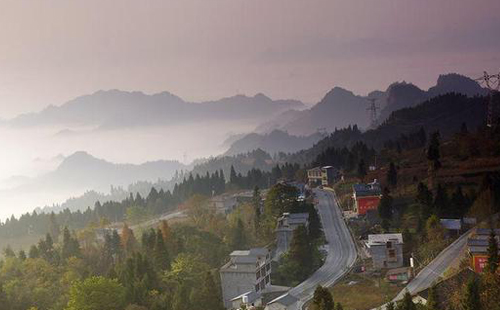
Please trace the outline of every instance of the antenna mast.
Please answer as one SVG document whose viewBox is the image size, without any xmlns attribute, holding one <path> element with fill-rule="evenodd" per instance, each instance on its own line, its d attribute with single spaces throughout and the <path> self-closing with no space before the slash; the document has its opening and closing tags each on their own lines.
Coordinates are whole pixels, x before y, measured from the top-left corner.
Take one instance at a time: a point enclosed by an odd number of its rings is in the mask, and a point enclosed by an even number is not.
<svg viewBox="0 0 500 310">
<path fill-rule="evenodd" d="M 476 79 L 480 84 L 486 86 L 489 90 L 489 100 L 487 108 L 487 127 L 493 127 L 497 125 L 499 116 L 498 113 L 498 108 L 496 102 L 494 102 L 496 96 L 499 90 L 500 86 L 500 73 L 491 75 L 484 71 L 484 75 L 481 77 Z"/>
<path fill-rule="evenodd" d="M 370 115 L 371 127 L 374 128 L 378 126 L 378 118 L 377 111 L 378 109 L 379 111 L 380 107 L 376 105 L 377 98 L 368 98 L 368 101 L 370 101 L 370 105 L 367 109 L 370 113 Z"/>
</svg>

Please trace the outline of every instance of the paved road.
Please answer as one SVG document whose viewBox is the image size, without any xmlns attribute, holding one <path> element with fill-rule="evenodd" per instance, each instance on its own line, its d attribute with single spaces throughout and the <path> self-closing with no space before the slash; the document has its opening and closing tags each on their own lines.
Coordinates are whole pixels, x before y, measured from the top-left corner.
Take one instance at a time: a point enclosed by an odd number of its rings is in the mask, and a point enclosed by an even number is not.
<svg viewBox="0 0 500 310">
<path fill-rule="evenodd" d="M 443 276 L 445 272 L 448 268 L 460 254 L 460 253 L 466 245 L 468 237 L 473 232 L 470 230 L 461 236 L 441 252 L 440 252 L 438 256 L 419 272 L 415 278 L 392 300 L 395 301 L 401 300 L 406 292 L 407 291 L 412 295 L 430 287 L 438 278 Z M 375 308 L 371 310 L 381 309 L 385 309 L 385 304 L 380 307 Z"/>
<path fill-rule="evenodd" d="M 412 295 L 429 287 L 440 277 L 442 277 L 447 269 L 460 254 L 467 242 L 468 237 L 473 231 L 471 230 L 461 236 L 441 252 L 440 252 L 438 256 L 419 272 L 415 278 L 398 294 L 394 300 L 401 300 L 406 291 L 410 292 Z"/>
<path fill-rule="evenodd" d="M 357 255 L 356 248 L 351 235 L 342 217 L 341 212 L 334 199 L 332 191 L 314 190 L 318 200 L 317 208 L 322 223 L 325 236 L 328 243 L 327 245 L 328 253 L 324 265 L 317 270 L 311 277 L 289 291 L 290 294 L 300 299 L 295 306 L 296 309 L 301 309 L 304 304 L 312 298 L 315 289 L 318 285 L 327 286 L 331 286 L 344 275 L 355 262 Z"/>
<path fill-rule="evenodd" d="M 161 216 L 141 223 L 134 225 L 130 226 L 130 228 L 134 230 L 144 228 L 150 227 L 158 223 L 163 220 L 168 220 L 176 218 L 182 218 L 187 216 L 184 211 L 172 211 L 161 215 Z"/>
</svg>

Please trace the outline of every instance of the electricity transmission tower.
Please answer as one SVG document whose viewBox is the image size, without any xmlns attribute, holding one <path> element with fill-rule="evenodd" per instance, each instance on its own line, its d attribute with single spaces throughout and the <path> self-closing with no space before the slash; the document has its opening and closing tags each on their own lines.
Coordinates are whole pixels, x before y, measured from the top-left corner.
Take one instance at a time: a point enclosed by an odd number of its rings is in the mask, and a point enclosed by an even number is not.
<svg viewBox="0 0 500 310">
<path fill-rule="evenodd" d="M 498 105 L 495 101 L 497 99 L 500 86 L 500 73 L 491 75 L 484 71 L 484 75 L 481 77 L 476 79 L 481 85 L 486 86 L 489 90 L 489 100 L 487 108 L 487 127 L 493 127 L 497 125 L 499 116 L 498 113 Z"/>
<path fill-rule="evenodd" d="M 378 123 L 378 119 L 377 110 L 381 109 L 380 108 L 380 107 L 376 105 L 377 98 L 369 98 L 368 101 L 370 101 L 370 106 L 366 109 L 370 112 L 370 116 L 371 126 L 373 128 L 377 127 Z"/>
</svg>

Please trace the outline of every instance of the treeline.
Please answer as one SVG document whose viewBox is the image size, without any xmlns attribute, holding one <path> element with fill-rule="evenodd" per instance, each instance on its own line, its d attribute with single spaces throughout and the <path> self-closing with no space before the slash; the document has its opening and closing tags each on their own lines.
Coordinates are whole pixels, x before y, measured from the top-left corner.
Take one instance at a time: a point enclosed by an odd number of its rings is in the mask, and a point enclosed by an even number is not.
<svg viewBox="0 0 500 310">
<path fill-rule="evenodd" d="M 270 173 L 259 169 L 252 169 L 244 176 L 240 173 L 236 173 L 235 169 L 231 167 L 231 179 L 227 183 L 222 169 L 211 174 L 207 173 L 203 176 L 190 174 L 181 182 L 174 185 L 173 191 L 152 188 L 147 196 L 143 197 L 137 192 L 134 196 L 131 192 L 129 197 L 121 201 L 96 202 L 93 209 L 89 207 L 83 211 L 71 212 L 68 208 L 58 213 L 40 213 L 34 212 L 24 214 L 17 219 L 13 216 L 0 224 L 0 238 L 10 238 L 28 235 L 45 235 L 55 223 L 74 229 L 81 229 L 92 223 L 98 224 L 103 220 L 107 222 L 119 222 L 127 219 L 127 211 L 133 207 L 134 211 L 139 211 L 146 216 L 158 215 L 173 210 L 179 205 L 194 195 L 212 196 L 224 193 L 227 186 L 237 189 L 252 189 L 256 186 L 260 188 L 266 188 L 275 183 L 282 178 L 291 178 L 300 167 L 296 164 L 275 165 Z"/>
<path fill-rule="evenodd" d="M 373 148 L 369 148 L 364 142 L 356 142 L 349 150 L 347 147 L 339 148 L 330 147 L 318 155 L 313 162 L 313 166 L 332 165 L 337 168 L 342 169 L 346 172 L 354 172 L 357 168 L 358 170 L 360 162 L 364 164 L 373 162 L 376 154 L 376 152 Z"/>
<path fill-rule="evenodd" d="M 63 229 L 61 241 L 56 243 L 50 234 L 31 247 L 28 253 L 22 251 L 15 253 L 9 247 L 4 250 L 4 259 L 0 263 L 0 302 L 5 309 L 18 310 L 34 309 L 41 310 L 76 310 L 85 309 L 118 310 L 128 309 L 141 310 L 182 310 L 186 309 L 223 310 L 216 277 L 212 271 L 223 263 L 230 250 L 220 237 L 196 227 L 179 225 L 171 228 L 165 221 L 158 228 L 149 230 L 142 235 L 142 241 L 137 240 L 132 230 L 125 225 L 121 233 L 105 231 L 103 236 L 93 229 L 86 229 L 76 234 L 70 232 L 67 227 Z"/>
<path fill-rule="evenodd" d="M 390 139 L 384 142 L 384 148 L 387 149 L 392 150 L 396 149 L 399 153 L 403 150 L 408 150 L 425 147 L 427 142 L 427 134 L 422 126 L 418 131 L 407 134 L 401 134 L 398 138 L 394 139 Z"/>
</svg>

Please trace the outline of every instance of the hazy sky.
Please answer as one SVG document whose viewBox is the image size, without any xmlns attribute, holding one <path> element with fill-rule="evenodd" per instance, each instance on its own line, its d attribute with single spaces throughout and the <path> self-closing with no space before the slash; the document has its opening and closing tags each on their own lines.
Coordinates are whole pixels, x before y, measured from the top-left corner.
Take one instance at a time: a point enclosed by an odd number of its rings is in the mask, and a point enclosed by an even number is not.
<svg viewBox="0 0 500 310">
<path fill-rule="evenodd" d="M 0 117 L 10 117 L 21 112 L 38 110 L 49 104 L 60 104 L 76 96 L 102 89 L 142 90 L 149 93 L 167 90 L 189 100 L 213 99 L 237 93 L 253 94 L 263 92 L 273 97 L 296 98 L 315 103 L 333 86 L 339 85 L 363 94 L 377 88 L 385 88 L 390 82 L 403 79 L 412 81 L 422 87 L 431 86 L 439 73 L 454 72 L 475 76 L 485 70 L 500 70 L 500 0 L 198 0 L 127 1 L 123 0 L 0 0 Z"/>
</svg>

